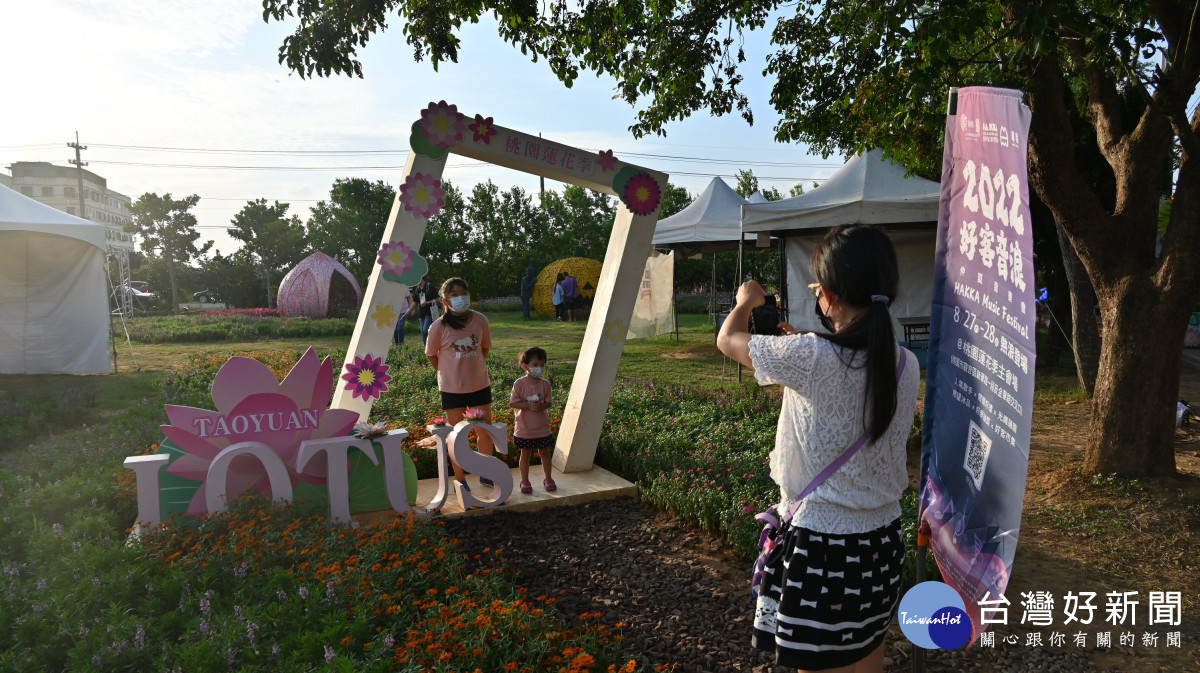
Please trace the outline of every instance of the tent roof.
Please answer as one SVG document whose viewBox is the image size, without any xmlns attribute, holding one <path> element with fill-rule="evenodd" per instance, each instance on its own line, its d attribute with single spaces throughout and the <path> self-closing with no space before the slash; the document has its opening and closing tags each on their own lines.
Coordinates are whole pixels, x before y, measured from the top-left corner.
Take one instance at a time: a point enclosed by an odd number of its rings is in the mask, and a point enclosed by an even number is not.
<svg viewBox="0 0 1200 673">
<path fill-rule="evenodd" d="M 905 177 L 906 169 L 884 159 L 882 150 L 876 149 L 850 159 L 832 176 L 816 189 L 796 197 L 762 204 L 748 204 L 742 207 L 742 232 L 747 233 L 770 232 L 776 235 L 802 234 L 843 224 L 862 223 L 888 225 L 927 223 L 937 226 L 941 184 L 915 176 Z"/>
<path fill-rule="evenodd" d="M 88 242 L 102 250 L 106 250 L 106 228 L 104 224 L 76 217 L 41 203 L 0 184 L 0 231 L 33 231 L 61 235 Z"/>
<path fill-rule="evenodd" d="M 661 248 L 672 248 L 690 254 L 737 250 L 741 219 L 741 206 L 748 202 L 718 177 L 714 177 L 697 199 L 679 212 L 657 223 L 653 239 L 653 246 Z M 753 246 L 754 235 L 747 238 Z"/>
</svg>

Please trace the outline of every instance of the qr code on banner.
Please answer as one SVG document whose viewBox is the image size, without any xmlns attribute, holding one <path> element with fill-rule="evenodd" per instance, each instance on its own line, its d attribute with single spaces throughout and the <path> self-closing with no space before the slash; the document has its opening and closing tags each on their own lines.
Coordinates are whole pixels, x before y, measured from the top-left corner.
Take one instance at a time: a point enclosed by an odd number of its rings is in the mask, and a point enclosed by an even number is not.
<svg viewBox="0 0 1200 673">
<path fill-rule="evenodd" d="M 967 443 L 964 462 L 964 468 L 971 476 L 977 489 L 981 488 L 984 478 L 992 441 L 975 422 L 971 421 L 969 425 Z"/>
</svg>

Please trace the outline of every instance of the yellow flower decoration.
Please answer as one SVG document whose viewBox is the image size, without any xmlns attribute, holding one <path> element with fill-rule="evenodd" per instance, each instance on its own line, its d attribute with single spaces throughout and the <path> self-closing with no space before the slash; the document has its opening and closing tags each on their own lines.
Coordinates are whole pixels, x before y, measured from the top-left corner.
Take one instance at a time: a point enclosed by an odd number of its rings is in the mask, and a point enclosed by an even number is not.
<svg viewBox="0 0 1200 673">
<path fill-rule="evenodd" d="M 604 338 L 608 340 L 614 345 L 625 340 L 628 330 L 628 325 L 619 319 L 615 319 L 605 323 Z"/>
<path fill-rule="evenodd" d="M 377 328 L 381 328 L 385 326 L 392 327 L 399 315 L 393 311 L 391 304 L 387 305 L 376 305 L 376 310 L 370 317 L 376 321 Z"/>
</svg>

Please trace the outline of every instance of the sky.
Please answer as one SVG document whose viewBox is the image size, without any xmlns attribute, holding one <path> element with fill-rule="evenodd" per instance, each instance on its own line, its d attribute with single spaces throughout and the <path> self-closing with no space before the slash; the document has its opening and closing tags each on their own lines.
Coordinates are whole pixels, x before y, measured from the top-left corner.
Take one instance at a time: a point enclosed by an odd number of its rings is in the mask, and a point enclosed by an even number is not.
<svg viewBox="0 0 1200 673">
<path fill-rule="evenodd" d="M 768 35 L 760 31 L 747 37 L 746 89 L 757 122 L 751 127 L 737 115 L 713 117 L 706 110 L 667 126 L 667 136 L 635 139 L 627 129 L 636 119 L 635 109 L 614 97 L 614 81 L 584 72 L 570 90 L 553 76 L 544 62 L 533 63 L 499 38 L 490 21 L 464 28 L 459 63 L 442 63 L 436 73 L 428 62 L 415 62 L 397 21 L 358 52 L 365 76 L 303 79 L 278 63 L 278 48 L 295 27 L 287 23 L 264 23 L 258 0 L 167 2 L 160 0 L 0 0 L 0 79 L 9 95 L 0 108 L 0 171 L 15 161 L 45 161 L 64 166 L 75 154 L 67 145 L 78 131 L 88 169 L 107 179 L 109 188 L 135 199 L 145 192 L 201 195 L 195 211 L 203 237 L 225 254 L 241 245 L 224 233 L 233 215 L 251 198 L 287 202 L 302 219 L 338 178 L 357 177 L 399 184 L 408 149 L 408 129 L 429 102 L 445 100 L 470 117 L 479 112 L 503 126 L 588 150 L 612 150 L 621 159 L 670 174 L 671 182 L 698 196 L 714 176 L 731 176 L 739 169 L 753 170 L 764 188 L 776 187 L 784 194 L 798 182 L 809 188 L 841 166 L 843 157 L 810 155 L 805 145 L 775 143 L 773 127 L 778 117 L 769 106 L 770 81 L 760 76 L 769 50 Z M 536 193 L 538 177 L 452 156 L 443 176 L 464 191 L 489 178 L 504 190 L 514 185 Z M 562 190 L 563 184 L 547 180 L 546 189 Z"/>
</svg>

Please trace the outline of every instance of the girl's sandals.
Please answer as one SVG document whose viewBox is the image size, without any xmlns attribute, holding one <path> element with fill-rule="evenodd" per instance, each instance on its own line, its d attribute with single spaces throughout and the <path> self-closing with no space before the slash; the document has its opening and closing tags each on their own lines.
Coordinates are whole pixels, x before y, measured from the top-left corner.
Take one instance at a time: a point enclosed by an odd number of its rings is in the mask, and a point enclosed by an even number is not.
<svg viewBox="0 0 1200 673">
<path fill-rule="evenodd" d="M 544 480 L 544 487 L 547 492 L 555 491 L 557 487 L 555 482 L 552 478 L 548 478 Z"/>
<path fill-rule="evenodd" d="M 524 494 L 528 494 L 532 493 L 532 484 L 528 481 L 522 481 L 520 484 L 520 492 Z"/>
</svg>

